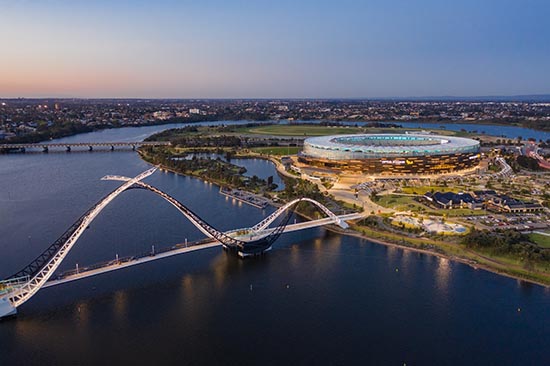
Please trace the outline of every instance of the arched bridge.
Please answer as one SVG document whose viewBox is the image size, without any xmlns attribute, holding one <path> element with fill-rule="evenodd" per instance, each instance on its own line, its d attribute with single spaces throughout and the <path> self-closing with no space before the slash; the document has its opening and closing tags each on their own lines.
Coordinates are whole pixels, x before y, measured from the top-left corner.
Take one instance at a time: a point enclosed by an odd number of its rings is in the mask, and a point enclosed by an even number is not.
<svg viewBox="0 0 550 366">
<path fill-rule="evenodd" d="M 80 237 L 102 210 L 120 194 L 125 191 L 133 189 L 145 189 L 158 195 L 170 203 L 211 240 L 206 244 L 196 245 L 197 249 L 201 247 L 211 247 L 213 243 L 219 243 L 225 248 L 236 253 L 242 257 L 260 254 L 271 249 L 273 243 L 283 232 L 303 229 L 333 223 L 345 228 L 348 226 L 343 219 L 350 220 L 360 218 L 360 214 L 337 216 L 321 204 L 313 200 L 306 198 L 297 199 L 281 207 L 272 214 L 251 228 L 239 229 L 223 232 L 213 227 L 178 200 L 155 187 L 140 181 L 153 174 L 156 168 L 152 168 L 133 178 L 118 176 L 105 176 L 102 180 L 117 180 L 124 183 L 107 195 L 88 210 L 62 235 L 42 253 L 20 271 L 0 282 L 0 318 L 16 314 L 18 306 L 29 300 L 39 289 L 44 287 Z M 326 214 L 327 218 L 292 225 L 288 225 L 294 209 L 300 202 L 308 202 L 315 205 Z M 105 268 L 88 275 L 106 272 L 116 268 Z M 181 250 L 173 250 L 173 254 L 165 252 L 163 256 L 179 254 Z M 86 277 L 86 273 L 78 276 L 73 276 L 70 280 Z M 277 221 L 277 226 L 271 228 L 268 226 Z M 135 264 L 143 263 L 143 260 L 136 260 Z M 132 264 L 127 262 L 124 267 Z"/>
</svg>

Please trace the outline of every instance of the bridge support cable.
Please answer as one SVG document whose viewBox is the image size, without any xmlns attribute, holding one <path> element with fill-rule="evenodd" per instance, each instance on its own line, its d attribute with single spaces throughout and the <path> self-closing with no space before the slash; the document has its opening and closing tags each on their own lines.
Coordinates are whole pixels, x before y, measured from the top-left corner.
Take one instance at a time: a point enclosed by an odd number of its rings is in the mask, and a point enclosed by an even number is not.
<svg viewBox="0 0 550 366">
<path fill-rule="evenodd" d="M 237 246 L 241 247 L 247 243 L 247 242 L 236 239 L 213 227 L 187 207 L 173 197 L 155 187 L 139 181 L 126 189 L 146 189 L 158 195 L 167 201 L 175 207 L 196 227 L 208 237 L 214 239 L 227 246 Z M 130 178 L 122 176 L 109 175 L 102 178 L 102 180 L 107 180 L 128 181 Z"/>
<path fill-rule="evenodd" d="M 145 189 L 157 194 L 174 206 L 202 232 L 207 236 L 219 242 L 225 247 L 235 251 L 241 256 L 255 255 L 260 254 L 270 249 L 274 241 L 284 232 L 293 213 L 293 208 L 301 202 L 306 201 L 314 204 L 329 216 L 325 221 L 329 219 L 338 224 L 345 223 L 324 206 L 308 197 L 295 200 L 283 206 L 251 229 L 242 229 L 252 234 L 247 241 L 231 236 L 240 230 L 235 230 L 227 234 L 216 229 L 209 224 L 175 198 L 148 184 L 141 182 L 141 180 L 151 175 L 158 168 L 154 167 L 133 178 L 118 176 L 105 176 L 101 180 L 113 180 L 124 181 L 122 185 L 107 195 L 88 210 L 58 239 L 28 265 L 20 271 L 0 283 L 0 317 L 15 314 L 16 308 L 32 297 L 46 282 L 56 270 L 80 237 L 102 210 L 120 194 L 126 190 L 135 189 Z M 284 214 L 277 227 L 262 233 L 269 225 Z"/>
<path fill-rule="evenodd" d="M 140 188 L 149 190 L 157 194 L 172 204 L 200 230 L 207 236 L 219 241 L 225 246 L 235 246 L 242 248 L 245 246 L 251 246 L 251 242 L 238 240 L 214 228 L 179 201 L 167 194 L 157 188 L 140 181 L 127 189 Z M 344 228 L 348 227 L 347 223 L 337 216 L 325 206 L 315 200 L 308 198 L 300 198 L 292 201 L 279 208 L 279 209 L 251 228 L 254 232 L 259 233 L 268 228 L 268 226 L 285 213 L 289 213 L 281 222 L 276 229 L 264 237 L 261 237 L 257 240 L 270 238 L 274 242 L 280 234 L 276 235 L 277 231 L 283 232 L 289 220 L 295 206 L 302 202 L 308 202 L 318 207 L 323 212 L 336 224 Z M 102 178 L 102 180 L 108 180 L 127 181 L 131 178 L 117 175 L 109 175 Z"/>
<path fill-rule="evenodd" d="M 301 202 L 310 202 L 322 210 L 328 217 L 332 219 L 334 223 L 344 228 L 347 228 L 347 224 L 336 216 L 336 215 L 325 206 L 318 202 L 312 199 L 308 198 L 300 198 L 292 201 L 286 204 L 278 209 L 270 215 L 252 227 L 253 231 L 259 232 L 264 230 L 280 216 L 286 211 L 294 207 Z"/>
<path fill-rule="evenodd" d="M 154 192 L 166 200 L 179 210 L 182 214 L 207 236 L 218 241 L 226 246 L 235 246 L 242 247 L 247 244 L 247 242 L 236 239 L 213 227 L 188 208 L 180 202 L 171 196 L 154 187 L 144 183 L 140 182 L 128 188 L 129 189 L 145 189 Z"/>
<path fill-rule="evenodd" d="M 247 241 L 236 239 L 213 227 L 176 199 L 155 187 L 140 181 L 138 181 L 127 189 L 145 189 L 155 193 L 170 203 L 175 207 L 202 232 L 207 236 L 219 242 L 226 248 L 236 250 L 240 256 L 252 255 L 261 253 L 269 249 L 272 245 L 284 231 L 293 213 L 291 208 L 302 201 L 310 201 L 320 205 L 316 201 L 309 199 L 301 199 L 293 201 L 270 220 L 269 224 L 276 220 L 280 215 L 286 214 L 276 228 L 266 235 L 259 235 L 258 239 Z M 128 181 L 129 177 L 109 175 L 102 178 L 102 180 L 109 180 Z M 321 205 L 328 212 L 335 217 L 333 213 Z"/>
<path fill-rule="evenodd" d="M 18 276 L 20 277 L 28 276 L 29 280 L 22 285 L 12 287 L 8 293 L 1 296 L 0 300 L 3 300 L 2 309 L 11 306 L 13 311 L 30 298 L 39 290 L 55 271 L 80 237 L 89 225 L 106 206 L 120 194 L 139 181 L 153 174 L 157 168 L 155 167 L 142 173 L 126 182 L 102 199 L 89 210 L 53 244 L 38 257 L 22 270 L 10 278 L 12 280 Z M 0 313 L 0 318 L 6 314 Z M 9 301 L 9 306 L 5 304 Z"/>
<path fill-rule="evenodd" d="M 146 189 L 159 195 L 174 206 L 202 232 L 207 236 L 218 241 L 227 247 L 237 247 L 241 249 L 254 246 L 253 242 L 238 240 L 220 231 L 213 227 L 176 199 L 155 187 L 139 181 L 127 189 Z M 264 236 L 260 236 L 257 241 L 269 241 L 272 243 L 282 234 L 292 215 L 294 207 L 301 202 L 309 202 L 320 208 L 335 223 L 345 228 L 348 225 L 323 205 L 313 199 L 307 198 L 301 198 L 292 201 L 282 207 L 253 227 L 251 228 L 254 232 L 258 233 L 264 230 L 278 218 L 286 213 L 280 224 L 270 233 Z M 131 178 L 115 175 L 109 175 L 102 178 L 102 180 L 108 180 L 127 181 Z"/>
</svg>

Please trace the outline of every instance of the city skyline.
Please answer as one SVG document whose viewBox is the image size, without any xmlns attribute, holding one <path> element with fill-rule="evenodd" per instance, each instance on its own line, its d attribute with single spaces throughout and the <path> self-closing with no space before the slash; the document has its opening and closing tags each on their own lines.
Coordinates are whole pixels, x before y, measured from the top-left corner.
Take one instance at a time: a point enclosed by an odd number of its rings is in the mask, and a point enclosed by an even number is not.
<svg viewBox="0 0 550 366">
<path fill-rule="evenodd" d="M 164 1 L 74 3 L 60 0 L 43 2 L 27 1 L 0 1 L 0 30 L 5 54 L 0 60 L 0 98 L 29 97 L 134 98 L 396 98 L 439 96 L 485 96 L 550 94 L 550 75 L 545 68 L 550 62 L 549 28 L 545 27 L 550 5 L 539 0 L 523 4 L 511 1 L 487 1 L 482 4 L 470 0 L 455 4 L 430 0 L 412 4 L 405 1 L 331 2 L 233 2 L 209 1 L 200 3 Z"/>
</svg>

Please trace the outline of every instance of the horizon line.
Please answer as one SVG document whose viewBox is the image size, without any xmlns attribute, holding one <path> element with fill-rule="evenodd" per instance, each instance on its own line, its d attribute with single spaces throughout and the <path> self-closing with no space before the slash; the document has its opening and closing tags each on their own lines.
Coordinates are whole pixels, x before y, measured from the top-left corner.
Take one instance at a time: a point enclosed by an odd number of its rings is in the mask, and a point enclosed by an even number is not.
<svg viewBox="0 0 550 366">
<path fill-rule="evenodd" d="M 492 99 L 507 99 L 520 98 L 524 99 L 533 98 L 541 98 L 550 100 L 550 91 L 549 93 L 531 94 L 521 94 L 485 95 L 463 96 L 444 95 L 436 96 L 437 95 L 427 96 L 390 96 L 368 97 L 95 97 L 63 96 L 30 96 L 4 97 L 0 96 L 0 100 L 42 100 L 46 99 L 69 100 L 174 100 L 217 100 L 221 101 L 238 100 L 244 101 L 245 100 L 315 100 L 319 101 L 350 100 L 397 100 L 401 101 L 414 100 L 478 100 L 483 99 L 487 100 Z"/>
</svg>

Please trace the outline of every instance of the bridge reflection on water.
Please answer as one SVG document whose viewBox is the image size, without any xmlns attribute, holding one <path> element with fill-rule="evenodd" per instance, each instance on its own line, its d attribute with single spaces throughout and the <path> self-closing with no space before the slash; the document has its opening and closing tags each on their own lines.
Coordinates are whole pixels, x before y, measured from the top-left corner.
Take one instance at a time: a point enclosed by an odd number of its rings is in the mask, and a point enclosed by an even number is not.
<svg viewBox="0 0 550 366">
<path fill-rule="evenodd" d="M 0 317 L 15 315 L 18 307 L 31 298 L 39 289 L 56 285 L 164 258 L 197 250 L 220 246 L 243 257 L 263 254 L 271 249 L 272 245 L 282 233 L 332 224 L 336 224 L 343 228 L 347 228 L 346 220 L 362 219 L 362 214 L 357 213 L 337 216 L 320 203 L 308 198 L 296 199 L 286 204 L 252 227 L 221 232 L 213 227 L 176 199 L 156 188 L 141 181 L 155 172 L 156 168 L 152 168 L 133 178 L 118 176 L 107 176 L 101 179 L 125 182 L 93 206 L 83 215 L 57 240 L 33 261 L 23 269 L 0 283 Z M 121 258 L 80 269 L 79 268 L 59 275 L 54 280 L 50 279 L 79 238 L 101 211 L 121 193 L 131 189 L 146 189 L 158 195 L 170 203 L 207 236 L 207 239 L 196 242 L 180 244 L 158 252 L 152 247 L 151 252 L 136 256 Z M 294 208 L 305 201 L 316 206 L 328 217 L 300 223 L 288 224 Z M 274 222 L 278 222 L 277 226 L 270 227 Z"/>
</svg>

